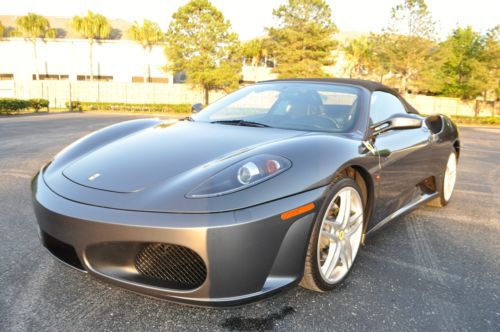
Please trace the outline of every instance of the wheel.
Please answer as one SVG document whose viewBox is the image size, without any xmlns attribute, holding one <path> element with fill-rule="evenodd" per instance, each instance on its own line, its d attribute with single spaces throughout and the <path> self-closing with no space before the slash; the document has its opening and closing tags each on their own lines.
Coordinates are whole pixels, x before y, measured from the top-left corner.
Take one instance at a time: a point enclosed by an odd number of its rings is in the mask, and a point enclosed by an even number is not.
<svg viewBox="0 0 500 332">
<path fill-rule="evenodd" d="M 443 189 L 440 192 L 438 197 L 430 202 L 429 201 L 429 205 L 437 207 L 443 207 L 447 205 L 452 195 L 456 181 L 457 165 L 457 156 L 455 151 L 452 151 L 449 156 L 446 167 L 444 171 L 442 184 L 441 188 Z"/>
<path fill-rule="evenodd" d="M 360 247 L 363 229 L 364 209 L 360 188 L 352 178 L 345 177 L 337 179 L 331 187 L 316 219 L 309 241 L 304 270 L 304 275 L 300 285 L 305 288 L 317 291 L 327 291 L 332 289 L 343 281 L 350 271 Z"/>
</svg>

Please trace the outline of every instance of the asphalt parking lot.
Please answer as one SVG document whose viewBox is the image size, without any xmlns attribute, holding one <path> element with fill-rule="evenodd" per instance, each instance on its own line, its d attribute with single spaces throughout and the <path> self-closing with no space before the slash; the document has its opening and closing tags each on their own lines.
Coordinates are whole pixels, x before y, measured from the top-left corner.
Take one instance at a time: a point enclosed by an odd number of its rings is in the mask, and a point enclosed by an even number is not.
<svg viewBox="0 0 500 332">
<path fill-rule="evenodd" d="M 318 294 L 297 287 L 277 296 L 257 303 L 234 309 L 193 308 L 137 295 L 106 284 L 66 267 L 54 260 L 38 241 L 34 214 L 32 210 L 29 183 L 32 175 L 60 149 L 85 134 L 110 124 L 131 119 L 130 115 L 59 114 L 0 118 L 0 331 L 116 331 L 131 330 L 250 331 L 255 330 L 310 331 L 388 331 L 500 331 L 500 129 L 462 127 L 462 149 L 456 190 L 450 204 L 442 209 L 423 207 L 394 222 L 369 238 L 345 284 L 332 293 Z"/>
</svg>

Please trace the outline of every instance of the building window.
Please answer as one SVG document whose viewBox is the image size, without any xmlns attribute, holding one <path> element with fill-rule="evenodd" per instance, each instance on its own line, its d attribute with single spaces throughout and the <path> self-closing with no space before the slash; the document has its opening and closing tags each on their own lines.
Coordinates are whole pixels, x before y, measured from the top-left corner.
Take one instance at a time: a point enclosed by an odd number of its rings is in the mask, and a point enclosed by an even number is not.
<svg viewBox="0 0 500 332">
<path fill-rule="evenodd" d="M 0 81 L 3 80 L 12 80 L 14 79 L 13 74 L 7 74 L 4 73 L 0 74 Z"/>
<path fill-rule="evenodd" d="M 169 79 L 168 78 L 156 77 L 151 77 L 150 79 L 151 83 L 169 83 Z"/>
<path fill-rule="evenodd" d="M 96 81 L 101 81 L 106 82 L 113 81 L 113 76 L 109 76 L 95 75 L 97 76 L 93 76 L 93 80 Z M 88 75 L 77 75 L 77 80 L 80 81 L 90 81 L 90 76 Z"/>
<path fill-rule="evenodd" d="M 169 81 L 169 79 L 168 78 L 158 77 L 149 77 L 147 80 L 147 82 L 152 83 L 168 83 Z M 140 76 L 133 76 L 132 78 L 132 82 L 135 83 L 144 83 L 144 77 Z"/>
<path fill-rule="evenodd" d="M 39 77 L 40 80 L 66 80 L 70 77 L 68 75 L 54 74 L 43 74 L 39 75 Z M 36 80 L 36 74 L 33 74 L 32 77 L 33 80 Z"/>
<path fill-rule="evenodd" d="M 178 71 L 174 76 L 174 83 L 185 83 L 187 80 L 187 76 L 185 72 L 183 71 Z"/>
</svg>

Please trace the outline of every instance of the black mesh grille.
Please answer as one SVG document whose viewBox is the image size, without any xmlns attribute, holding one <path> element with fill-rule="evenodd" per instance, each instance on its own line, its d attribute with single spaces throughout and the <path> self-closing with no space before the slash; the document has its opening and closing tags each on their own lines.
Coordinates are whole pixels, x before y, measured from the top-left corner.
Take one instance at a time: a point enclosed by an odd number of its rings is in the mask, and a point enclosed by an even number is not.
<svg viewBox="0 0 500 332">
<path fill-rule="evenodd" d="M 137 254 L 135 261 L 135 265 L 138 271 L 144 276 L 158 280 L 165 281 L 173 288 L 184 289 L 190 289 L 198 287 L 203 283 L 206 278 L 207 273 L 205 264 L 199 255 L 186 247 L 175 245 L 159 243 L 153 243 L 146 246 Z"/>
</svg>

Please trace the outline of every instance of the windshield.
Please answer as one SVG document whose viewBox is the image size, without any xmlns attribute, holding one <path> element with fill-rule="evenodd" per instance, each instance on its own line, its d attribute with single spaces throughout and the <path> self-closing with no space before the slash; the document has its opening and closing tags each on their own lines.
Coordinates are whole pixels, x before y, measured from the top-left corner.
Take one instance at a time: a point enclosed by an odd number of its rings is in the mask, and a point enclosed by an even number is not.
<svg viewBox="0 0 500 332">
<path fill-rule="evenodd" d="M 358 101 L 360 92 L 359 88 L 332 84 L 293 82 L 279 82 L 252 85 L 239 90 L 215 102 L 193 117 L 195 121 L 236 125 L 249 125 L 259 127 L 270 127 L 286 129 L 343 133 L 351 131 L 358 115 Z"/>
</svg>

